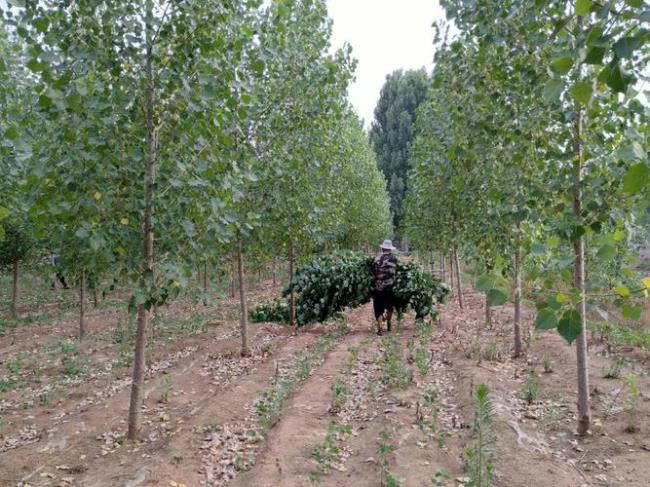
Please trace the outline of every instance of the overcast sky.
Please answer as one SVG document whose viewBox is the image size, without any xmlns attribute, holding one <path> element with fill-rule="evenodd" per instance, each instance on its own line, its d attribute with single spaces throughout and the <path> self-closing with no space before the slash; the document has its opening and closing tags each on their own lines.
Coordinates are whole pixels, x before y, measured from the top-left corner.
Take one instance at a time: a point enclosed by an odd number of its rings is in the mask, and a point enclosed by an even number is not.
<svg viewBox="0 0 650 487">
<path fill-rule="evenodd" d="M 353 55 L 357 60 L 356 82 L 350 88 L 349 99 L 368 128 L 373 118 L 373 113 L 386 75 L 397 69 L 418 69 L 424 65 L 430 73 L 434 56 L 433 38 L 434 32 L 431 26 L 435 21 L 444 18 L 444 11 L 435 0 L 327 0 L 330 16 L 333 20 L 333 47 L 338 48 L 346 42 L 352 45 Z"/>
</svg>

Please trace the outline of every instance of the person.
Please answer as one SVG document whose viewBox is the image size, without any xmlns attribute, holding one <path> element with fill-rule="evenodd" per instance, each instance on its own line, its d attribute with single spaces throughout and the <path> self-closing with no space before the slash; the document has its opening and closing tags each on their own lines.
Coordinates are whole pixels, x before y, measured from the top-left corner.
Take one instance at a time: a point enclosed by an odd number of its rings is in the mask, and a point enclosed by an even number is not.
<svg viewBox="0 0 650 487">
<path fill-rule="evenodd" d="M 384 312 L 386 314 L 386 319 L 387 331 L 391 332 L 391 321 L 395 306 L 394 302 L 393 287 L 396 279 L 397 259 L 393 253 L 394 247 L 391 240 L 386 240 L 380 245 L 381 253 L 374 259 L 372 268 L 373 276 L 373 283 L 372 287 L 374 315 L 376 320 L 377 334 L 380 337 L 383 333 Z"/>
<path fill-rule="evenodd" d="M 67 284 L 59 266 L 60 260 L 60 253 L 56 251 L 51 251 L 50 256 L 50 264 L 54 267 L 56 275 L 56 279 L 60 282 L 64 289 L 69 289 L 68 283 Z M 51 289 L 55 289 L 55 280 L 53 280 L 51 284 Z"/>
</svg>

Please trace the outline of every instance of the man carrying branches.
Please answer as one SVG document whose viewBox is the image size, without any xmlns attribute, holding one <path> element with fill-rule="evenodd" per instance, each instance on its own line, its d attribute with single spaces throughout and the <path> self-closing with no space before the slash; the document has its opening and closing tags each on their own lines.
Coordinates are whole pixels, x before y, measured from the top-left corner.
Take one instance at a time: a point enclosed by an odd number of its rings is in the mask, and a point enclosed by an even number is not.
<svg viewBox="0 0 650 487">
<path fill-rule="evenodd" d="M 387 332 L 391 332 L 391 322 L 393 313 L 395 306 L 395 300 L 393 292 L 396 277 L 397 259 L 392 252 L 395 248 L 392 244 L 392 240 L 385 240 L 380 246 L 381 254 L 375 258 L 372 268 L 374 281 L 372 289 L 373 293 L 373 305 L 376 322 L 378 337 L 383 334 L 382 330 L 384 318 L 384 313 L 386 313 Z"/>
</svg>

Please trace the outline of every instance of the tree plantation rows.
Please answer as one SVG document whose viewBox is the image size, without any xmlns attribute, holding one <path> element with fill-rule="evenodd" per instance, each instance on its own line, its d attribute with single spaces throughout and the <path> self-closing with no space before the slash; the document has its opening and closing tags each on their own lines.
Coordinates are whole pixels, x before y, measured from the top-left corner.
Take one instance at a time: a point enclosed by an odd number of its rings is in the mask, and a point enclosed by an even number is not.
<svg viewBox="0 0 650 487">
<path fill-rule="evenodd" d="M 357 66 L 353 45 L 334 49 L 328 0 L 0 0 L 0 486 L 195 486 L 518 487 L 647 486 L 650 416 L 650 9 L 649 0 L 439 0 L 447 18 L 431 26 L 436 55 L 430 67 L 387 74 L 372 120 L 365 126 L 348 98 Z"/>
<path fill-rule="evenodd" d="M 232 2 L 146 2 L 73 2 L 62 6 L 12 0 L 3 12 L 4 26 L 0 38 L 2 165 L 1 200 L 3 265 L 13 266 L 18 277 L 20 262 L 59 252 L 61 272 L 84 293 L 84 283 L 126 278 L 134 284 L 130 305 L 138 318 L 129 437 L 138 436 L 146 335 L 151 310 L 170 301 L 181 292 L 196 268 L 236 260 L 241 286 L 242 353 L 246 355 L 246 257 L 295 260 L 312 252 L 376 242 L 389 232 L 388 203 L 382 178 L 360 123 L 344 98 L 355 67 L 348 48 L 329 54 L 330 24 L 322 1 Z M 82 306 L 79 337 L 86 332 Z"/>
<path fill-rule="evenodd" d="M 536 329 L 555 329 L 570 343 L 576 342 L 578 377 L 579 432 L 584 435 L 590 427 L 587 345 L 588 316 L 619 308 L 612 313 L 638 321 L 647 300 L 650 277 L 637 269 L 638 248 L 648 245 L 650 197 L 648 74 L 650 5 L 643 1 L 603 2 L 577 0 L 572 2 L 539 0 L 534 2 L 442 1 L 458 33 L 450 35 L 445 25 L 439 27 L 440 42 L 427 99 L 419 105 L 411 143 L 403 231 L 418 249 L 438 252 L 471 262 L 478 277 L 475 287 L 486 294 L 486 323 L 490 322 L 490 306 L 503 304 L 510 296 L 514 303 L 514 355 L 523 353 L 521 301 L 531 299 L 537 307 Z"/>
</svg>

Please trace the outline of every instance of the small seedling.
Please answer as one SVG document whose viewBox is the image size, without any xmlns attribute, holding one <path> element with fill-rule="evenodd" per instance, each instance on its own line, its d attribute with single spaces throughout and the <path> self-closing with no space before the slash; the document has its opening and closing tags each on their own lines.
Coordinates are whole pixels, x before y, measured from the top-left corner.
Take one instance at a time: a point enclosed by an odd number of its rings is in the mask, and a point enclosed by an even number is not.
<svg viewBox="0 0 650 487">
<path fill-rule="evenodd" d="M 481 359 L 481 344 L 479 340 L 477 339 L 472 339 L 469 346 L 469 349 L 466 355 L 468 359 L 477 358 Z"/>
<path fill-rule="evenodd" d="M 549 354 L 544 354 L 543 359 L 543 361 L 544 373 L 549 374 L 553 372 L 553 363 L 551 358 Z"/>
<path fill-rule="evenodd" d="M 494 453 L 493 447 L 496 440 L 493 431 L 493 423 L 492 419 L 494 410 L 488 389 L 485 385 L 481 385 L 476 390 L 474 396 L 476 411 L 476 415 L 472 430 L 472 439 L 469 445 L 465 449 L 465 455 L 466 469 L 471 480 L 471 485 L 475 487 L 489 487 L 494 474 L 494 466 L 492 462 L 492 458 Z"/>
<path fill-rule="evenodd" d="M 446 469 L 440 469 L 436 471 L 432 480 L 434 485 L 437 487 L 442 487 L 446 486 L 448 481 L 451 480 L 451 477 Z"/>
<path fill-rule="evenodd" d="M 501 362 L 503 359 L 503 354 L 501 349 L 499 345 L 496 341 L 490 341 L 483 346 L 480 350 L 480 356 L 482 360 L 486 360 L 490 362 Z"/>
<path fill-rule="evenodd" d="M 540 384 L 538 376 L 534 368 L 529 368 L 527 375 L 522 387 L 522 397 L 529 405 L 536 401 L 539 395 Z"/>
<path fill-rule="evenodd" d="M 424 402 L 427 406 L 432 406 L 437 403 L 439 397 L 437 391 L 433 390 L 428 390 L 423 394 L 423 398 Z"/>
<path fill-rule="evenodd" d="M 165 377 L 161 382 L 161 395 L 159 401 L 161 403 L 168 403 L 170 394 L 173 388 L 173 383 L 171 377 Z"/>
<path fill-rule="evenodd" d="M 422 347 L 418 347 L 416 351 L 415 359 L 417 367 L 421 375 L 424 376 L 429 372 L 430 365 L 429 356 L 426 348 Z"/>
<path fill-rule="evenodd" d="M 438 437 L 438 445 L 439 449 L 444 449 L 446 446 L 446 441 L 449 436 L 450 436 L 449 432 L 445 429 L 441 429 L 439 432 Z"/>
<path fill-rule="evenodd" d="M 273 342 L 269 341 L 263 343 L 261 347 L 261 351 L 262 355 L 270 355 L 274 347 L 274 346 Z"/>
<path fill-rule="evenodd" d="M 340 412 L 346 401 L 347 397 L 351 394 L 351 391 L 344 381 L 341 379 L 337 379 L 331 384 L 330 389 L 333 395 L 332 404 L 330 408 L 330 412 L 334 414 Z"/>
<path fill-rule="evenodd" d="M 627 393 L 624 404 L 624 409 L 628 417 L 628 424 L 625 431 L 629 433 L 636 433 L 639 429 L 638 425 L 639 403 L 640 393 L 637 384 L 637 376 L 630 374 L 623 379 L 623 383 L 626 389 L 626 393 Z"/>
<path fill-rule="evenodd" d="M 603 377 L 607 379 L 620 379 L 622 370 L 625 364 L 625 357 L 619 356 L 614 360 L 604 372 Z"/>
</svg>

